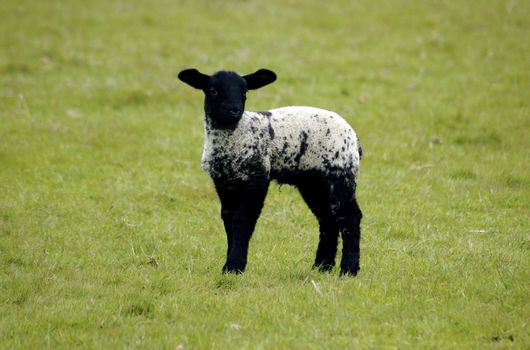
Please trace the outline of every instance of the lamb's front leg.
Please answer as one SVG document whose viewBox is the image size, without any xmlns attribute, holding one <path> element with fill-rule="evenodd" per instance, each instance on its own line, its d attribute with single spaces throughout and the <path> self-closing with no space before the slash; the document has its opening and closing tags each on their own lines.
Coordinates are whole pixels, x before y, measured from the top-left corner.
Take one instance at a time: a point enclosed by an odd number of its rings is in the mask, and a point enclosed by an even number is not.
<svg viewBox="0 0 530 350">
<path fill-rule="evenodd" d="M 262 208 L 267 192 L 269 182 L 268 179 L 258 178 L 250 181 L 244 182 L 231 187 L 230 191 L 223 194 L 224 202 L 226 210 L 223 214 L 223 218 L 227 232 L 228 244 L 228 249 L 227 260 L 223 268 L 223 272 L 236 273 L 240 273 L 244 271 L 246 266 L 249 241 L 251 237 Z M 233 197 L 226 197 L 231 195 Z"/>
<path fill-rule="evenodd" d="M 240 193 L 237 191 L 235 186 L 230 186 L 225 184 L 217 183 L 215 185 L 221 204 L 221 217 L 223 220 L 227 238 L 227 254 L 226 252 L 227 259 L 230 252 L 232 246 L 233 238 L 233 219 L 235 212 L 239 205 L 240 201 Z"/>
</svg>

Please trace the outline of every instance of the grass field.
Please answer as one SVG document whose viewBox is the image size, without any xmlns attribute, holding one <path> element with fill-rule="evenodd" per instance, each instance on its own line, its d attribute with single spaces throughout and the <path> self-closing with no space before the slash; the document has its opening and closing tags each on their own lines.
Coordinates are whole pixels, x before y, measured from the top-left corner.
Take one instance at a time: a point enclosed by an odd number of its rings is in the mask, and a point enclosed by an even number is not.
<svg viewBox="0 0 530 350">
<path fill-rule="evenodd" d="M 408 1 L 404 0 L 348 1 L 47 1 L 0 1 L 0 349 L 144 348 L 149 349 L 439 349 L 530 348 L 530 4 L 526 1 Z M 325 275 L 311 270 L 318 237 L 317 224 L 295 189 L 273 185 L 251 243 L 247 272 L 241 276 L 221 275 L 226 243 L 214 187 L 199 166 L 203 139 L 202 95 L 177 81 L 176 72 L 191 66 L 210 73 L 227 68 L 246 74 L 262 67 L 274 70 L 280 78 L 275 84 L 250 94 L 246 108 L 260 110 L 287 105 L 310 105 L 334 110 L 343 115 L 359 133 L 365 153 L 358 182 L 358 198 L 363 211 L 361 272 L 357 278 L 339 278 L 337 270 Z"/>
</svg>

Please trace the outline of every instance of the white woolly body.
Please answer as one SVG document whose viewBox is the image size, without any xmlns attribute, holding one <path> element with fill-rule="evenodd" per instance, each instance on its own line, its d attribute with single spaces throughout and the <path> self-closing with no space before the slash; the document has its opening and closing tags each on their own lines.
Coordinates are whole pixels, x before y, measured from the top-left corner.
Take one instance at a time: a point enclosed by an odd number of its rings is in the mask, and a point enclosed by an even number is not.
<svg viewBox="0 0 530 350">
<path fill-rule="evenodd" d="M 202 167 L 213 179 L 236 180 L 247 180 L 254 175 L 263 174 L 273 178 L 279 178 L 283 175 L 309 171 L 319 171 L 325 174 L 336 173 L 355 177 L 359 167 L 360 155 L 360 146 L 355 132 L 342 117 L 332 111 L 310 107 L 285 107 L 263 112 L 245 112 L 234 130 L 213 128 L 206 117 L 205 132 L 205 141 L 202 159 Z"/>
</svg>

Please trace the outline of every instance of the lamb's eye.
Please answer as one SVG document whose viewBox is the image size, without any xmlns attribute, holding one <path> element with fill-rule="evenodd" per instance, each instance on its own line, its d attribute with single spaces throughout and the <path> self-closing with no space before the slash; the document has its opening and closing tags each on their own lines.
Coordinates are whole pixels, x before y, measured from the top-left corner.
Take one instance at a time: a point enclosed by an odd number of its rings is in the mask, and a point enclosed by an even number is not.
<svg viewBox="0 0 530 350">
<path fill-rule="evenodd" d="M 210 88 L 209 92 L 211 96 L 217 96 L 218 94 L 217 90 L 216 89 L 212 87 L 213 88 Z"/>
</svg>

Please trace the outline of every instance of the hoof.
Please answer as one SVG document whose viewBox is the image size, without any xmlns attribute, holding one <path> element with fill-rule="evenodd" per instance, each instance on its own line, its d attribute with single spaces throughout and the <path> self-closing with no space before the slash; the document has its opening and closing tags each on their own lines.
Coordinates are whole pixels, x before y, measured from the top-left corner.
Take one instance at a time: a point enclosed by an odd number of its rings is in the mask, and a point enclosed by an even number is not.
<svg viewBox="0 0 530 350">
<path fill-rule="evenodd" d="M 236 262 L 227 262 L 223 267 L 222 271 L 223 273 L 240 274 L 244 272 L 245 268 L 245 264 Z"/>
<path fill-rule="evenodd" d="M 318 271 L 321 272 L 329 272 L 333 269 L 335 264 L 333 263 L 314 263 L 312 267 L 313 269 Z"/>
<path fill-rule="evenodd" d="M 341 276 L 346 276 L 355 277 L 358 273 L 360 269 L 359 265 L 353 265 L 351 266 L 341 266 L 340 275 Z"/>
</svg>

